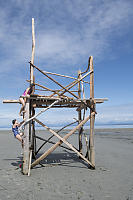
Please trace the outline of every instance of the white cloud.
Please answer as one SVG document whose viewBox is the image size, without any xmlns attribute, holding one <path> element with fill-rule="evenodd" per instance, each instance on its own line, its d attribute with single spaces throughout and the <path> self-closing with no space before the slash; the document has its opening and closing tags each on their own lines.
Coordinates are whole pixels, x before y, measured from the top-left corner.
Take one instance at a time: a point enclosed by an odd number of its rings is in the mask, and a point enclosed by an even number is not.
<svg viewBox="0 0 133 200">
<path fill-rule="evenodd" d="M 45 112 L 44 114 L 40 115 L 40 117 L 39 118 L 45 123 L 56 125 L 60 125 L 70 123 L 76 121 L 72 118 L 77 118 L 78 114 L 75 110 L 77 109 L 62 109 L 58 108 L 60 109 L 52 109 Z M 40 110 L 36 111 L 39 112 L 39 111 Z"/>
<path fill-rule="evenodd" d="M 81 0 L 75 1 L 51 1 L 53 2 L 46 1 L 39 3 L 38 2 L 33 4 L 33 1 L 18 1 L 12 0 L 8 6 L 1 7 L 0 11 L 1 23 L 0 36 L 3 49 L 8 55 L 8 59 L 12 65 L 5 63 L 6 71 L 12 69 L 13 63 L 23 63 L 23 60 L 30 60 L 31 48 L 31 12 L 34 13 L 35 19 L 36 43 L 36 57 L 37 61 L 51 63 L 58 65 L 64 63 L 69 64 L 71 70 L 70 63 L 73 68 L 82 60 L 87 63 L 87 60 L 90 54 L 99 59 L 105 50 L 109 50 L 111 46 L 110 37 L 121 35 L 125 33 L 126 29 L 131 22 L 130 18 L 132 11 L 132 2 L 120 0 L 120 1 L 82 1 Z M 56 10 L 57 6 L 59 10 Z M 5 70 L 5 68 L 0 70 Z"/>
<path fill-rule="evenodd" d="M 20 87 L 24 87 L 22 83 L 22 79 L 27 79 L 27 71 L 29 71 L 28 64 L 31 54 L 31 18 L 34 17 L 35 19 L 36 47 L 35 52 L 35 63 L 42 63 L 47 64 L 47 68 L 50 70 L 56 68 L 57 72 L 61 70 L 70 73 L 79 69 L 79 66 L 83 66 L 87 61 L 89 56 L 92 55 L 99 60 L 105 58 L 107 52 L 110 52 L 108 59 L 110 59 L 114 56 L 118 56 L 116 52 L 117 46 L 111 53 L 112 42 L 115 37 L 116 41 L 118 37 L 122 37 L 125 33 L 130 31 L 130 25 L 132 28 L 132 7 L 133 3 L 129 0 L 126 1 L 122 0 L 111 1 L 103 0 L 83 0 L 69 0 L 65 1 L 59 0 L 46 1 L 18 0 L 11 0 L 7 3 L 3 1 L 0 7 L 0 67 L 1 87 L 6 84 L 10 89 L 11 81 L 14 88 L 13 92 L 15 97 Z M 97 117 L 96 121 L 103 122 L 107 122 L 112 120 L 116 121 L 123 120 L 129 121 L 132 117 L 132 111 L 125 108 L 113 108 L 108 108 L 100 111 Z M 64 115 L 59 115 L 56 113 L 52 117 L 53 124 L 59 121 L 69 121 L 69 114 Z M 8 106 L 9 110 L 6 111 L 6 115 L 2 115 L 0 124 L 4 123 L 4 124 L 8 123 L 5 119 L 11 119 L 13 115 L 9 113 L 13 111 Z M 121 43 L 119 48 L 124 48 L 128 46 L 124 41 Z M 13 113 L 17 118 L 17 110 Z M 5 89 L 5 95 L 8 95 L 6 91 Z"/>
<path fill-rule="evenodd" d="M 99 123 L 129 123 L 127 122 L 131 123 L 132 122 L 133 124 L 133 104 L 125 104 L 123 105 L 111 106 L 105 107 L 107 106 L 98 107 L 97 105 L 97 110 L 98 114 L 96 116 L 96 122 Z"/>
<path fill-rule="evenodd" d="M 20 118 L 18 114 L 19 112 L 20 106 L 16 105 L 10 105 L 6 104 L 2 105 L 0 103 L 0 111 L 1 109 L 0 116 L 0 127 L 10 127 L 13 125 L 11 124 L 13 119 L 18 119 L 18 120 L 22 121 L 21 116 Z"/>
</svg>

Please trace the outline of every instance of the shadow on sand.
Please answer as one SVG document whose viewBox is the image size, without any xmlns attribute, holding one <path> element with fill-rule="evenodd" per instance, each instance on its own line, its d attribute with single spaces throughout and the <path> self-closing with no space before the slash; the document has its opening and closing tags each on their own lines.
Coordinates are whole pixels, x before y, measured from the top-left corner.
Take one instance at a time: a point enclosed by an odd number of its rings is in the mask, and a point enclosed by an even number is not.
<svg viewBox="0 0 133 200">
<path fill-rule="evenodd" d="M 76 153 L 71 153 L 65 150 L 63 153 L 54 153 L 54 152 L 48 156 L 38 164 L 35 168 L 47 167 L 52 166 L 50 167 L 59 165 L 62 166 L 66 166 L 72 168 L 70 167 L 81 168 L 88 168 L 88 164 L 83 161 L 83 160 L 78 157 Z M 38 153 L 37 158 L 41 156 L 43 154 L 39 154 Z M 82 166 L 81 164 L 82 162 Z"/>
<path fill-rule="evenodd" d="M 83 160 L 78 157 L 76 153 L 71 153 L 65 150 L 66 151 L 59 153 L 60 152 L 56 153 L 52 152 L 54 153 L 52 153 L 43 160 L 35 167 L 33 168 L 37 168 L 48 167 L 57 166 L 59 165 L 63 167 L 65 167 L 66 166 L 72 168 L 70 167 L 79 168 L 88 168 L 88 164 L 83 161 Z M 20 156 L 15 159 L 16 158 L 5 159 L 3 160 L 11 161 L 11 165 L 17 167 L 19 167 L 20 164 L 22 164 L 23 157 L 21 156 Z M 38 154 L 36 158 L 36 159 L 38 158 L 43 154 Z M 33 159 L 32 162 L 34 161 Z"/>
<path fill-rule="evenodd" d="M 23 158 L 22 157 L 18 157 L 15 159 L 16 158 L 4 159 L 4 160 L 8 161 L 12 161 L 11 164 L 13 166 L 18 167 L 21 163 L 22 165 L 22 163 Z"/>
</svg>

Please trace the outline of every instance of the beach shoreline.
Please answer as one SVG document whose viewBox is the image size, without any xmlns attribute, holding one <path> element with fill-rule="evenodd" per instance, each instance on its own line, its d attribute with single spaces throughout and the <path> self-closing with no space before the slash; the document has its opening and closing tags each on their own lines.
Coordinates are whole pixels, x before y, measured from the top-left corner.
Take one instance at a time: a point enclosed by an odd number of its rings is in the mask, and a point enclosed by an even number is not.
<svg viewBox="0 0 133 200">
<path fill-rule="evenodd" d="M 39 165 L 32 169 L 30 177 L 22 175 L 19 165 L 22 159 L 21 150 L 22 152 L 21 146 L 17 140 L 15 140 L 11 131 L 0 131 L 0 199 L 4 200 L 7 199 L 34 199 L 45 200 L 61 199 L 102 200 L 106 199 L 113 200 L 133 200 L 133 160 L 132 156 L 133 148 L 133 129 L 95 129 L 95 146 L 96 168 L 95 170 L 90 170 L 84 162 L 73 152 L 59 148 L 58 148 L 44 160 L 42 161 L 43 167 Z M 76 133 L 68 140 L 75 146 L 78 144 L 78 138 Z M 37 130 L 37 134 L 48 137 L 47 131 Z M 45 147 L 40 153 L 41 154 L 45 151 Z M 68 131 L 67 129 L 63 134 Z M 54 141 L 57 141 L 56 137 Z M 49 148 L 49 144 L 46 148 Z"/>
</svg>

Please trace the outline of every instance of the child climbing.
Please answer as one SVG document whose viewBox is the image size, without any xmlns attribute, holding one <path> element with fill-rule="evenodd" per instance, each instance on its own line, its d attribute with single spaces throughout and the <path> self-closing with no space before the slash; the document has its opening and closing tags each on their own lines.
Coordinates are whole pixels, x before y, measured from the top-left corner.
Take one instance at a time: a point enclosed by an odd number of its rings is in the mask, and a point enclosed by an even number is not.
<svg viewBox="0 0 133 200">
<path fill-rule="evenodd" d="M 12 121 L 12 132 L 14 133 L 14 137 L 20 141 L 22 145 L 22 149 L 23 147 L 23 138 L 22 140 L 23 133 L 19 133 L 18 127 L 19 127 L 25 122 L 23 121 L 19 123 L 18 123 L 16 119 L 15 119 L 13 120 Z"/>
<path fill-rule="evenodd" d="M 23 114 L 22 113 L 26 112 L 24 110 L 26 99 L 27 98 L 24 98 L 20 97 L 19 100 L 22 105 L 21 109 L 20 110 L 19 115 L 22 116 Z M 28 96 L 32 93 L 34 84 L 31 84 L 30 87 L 27 88 L 22 95 L 23 97 L 27 97 Z"/>
</svg>

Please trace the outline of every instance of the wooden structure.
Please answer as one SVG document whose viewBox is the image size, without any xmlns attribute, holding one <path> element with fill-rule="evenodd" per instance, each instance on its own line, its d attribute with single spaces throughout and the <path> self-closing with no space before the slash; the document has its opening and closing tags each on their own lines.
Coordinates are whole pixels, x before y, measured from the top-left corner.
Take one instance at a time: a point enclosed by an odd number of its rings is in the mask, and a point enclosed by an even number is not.
<svg viewBox="0 0 133 200">
<path fill-rule="evenodd" d="M 87 163 L 90 168 L 95 169 L 95 161 L 94 138 L 94 125 L 96 110 L 96 103 L 102 103 L 107 99 L 94 99 L 94 80 L 93 57 L 91 56 L 89 57 L 88 66 L 86 71 L 82 72 L 78 70 L 78 76 L 76 77 L 67 76 L 55 73 L 43 71 L 38 67 L 34 64 L 35 43 L 34 20 L 32 18 L 32 55 L 30 63 L 30 80 L 27 81 L 31 83 L 30 84 L 34 83 L 34 91 L 30 96 L 26 97 L 21 97 L 26 98 L 25 111 L 24 117 L 25 121 L 21 128 L 24 132 L 24 141 L 23 164 L 23 168 L 22 170 L 23 174 L 27 174 L 30 175 L 30 169 L 38 164 L 58 147 L 62 147 L 73 151 L 82 159 Z M 79 123 L 63 137 L 59 135 L 59 131 L 55 131 L 50 128 L 41 121 L 37 119 L 37 117 L 48 110 L 54 108 L 75 108 L 78 113 L 78 119 L 70 124 Z M 56 85 L 61 88 L 54 89 L 45 86 L 35 82 L 34 71 L 36 70 L 39 72 Z M 86 136 L 86 147 L 87 145 L 86 155 L 83 155 L 82 150 L 82 145 L 83 125 L 90 119 L 90 130 L 89 141 Z M 35 122 L 39 124 L 47 130 L 52 134 L 49 139 L 41 138 L 35 134 Z M 78 130 L 78 135 L 79 145 L 78 149 L 73 146 L 66 140 Z M 46 151 L 38 158 L 36 158 L 38 151 L 48 142 L 54 145 Z M 65 86 L 56 80 L 53 76 L 58 76 L 62 78 L 73 80 L 73 81 Z M 36 142 L 37 138 L 43 140 L 44 142 L 37 151 L 36 149 Z M 45 95 L 35 94 L 35 91 L 38 91 L 41 90 L 44 92 L 50 92 L 50 95 Z M 3 103 L 19 103 L 19 100 L 4 100 Z M 54 137 L 52 136 L 58 137 L 59 141 L 55 143 L 50 140 Z M 90 94 L 90 98 L 85 98 L 85 90 Z M 42 110 L 36 114 L 35 112 L 36 108 L 41 108 Z M 86 114 L 87 110 L 89 110 L 89 114 L 87 117 Z M 62 146 L 62 143 L 66 144 L 68 147 Z M 84 79 L 89 76 L 89 81 Z M 75 90 L 70 90 L 76 87 L 78 88 Z M 64 126 L 61 130 L 63 129 L 69 126 Z M 33 156 L 35 160 L 33 162 Z"/>
</svg>

